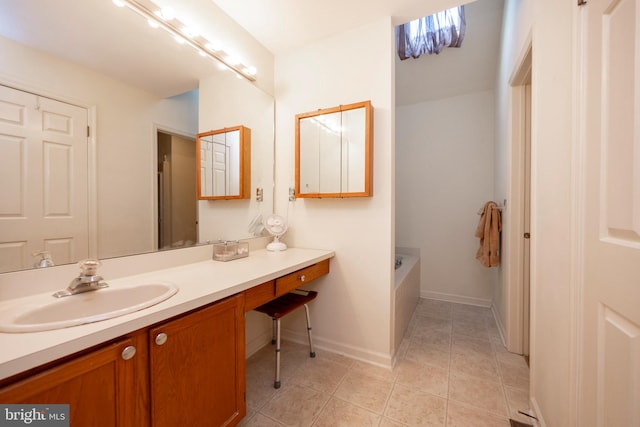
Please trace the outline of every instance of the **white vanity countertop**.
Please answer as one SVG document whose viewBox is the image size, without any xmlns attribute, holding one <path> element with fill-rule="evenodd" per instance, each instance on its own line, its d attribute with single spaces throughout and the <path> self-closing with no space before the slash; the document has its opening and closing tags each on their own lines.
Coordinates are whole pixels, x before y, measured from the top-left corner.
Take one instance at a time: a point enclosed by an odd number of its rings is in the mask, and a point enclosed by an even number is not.
<svg viewBox="0 0 640 427">
<path fill-rule="evenodd" d="M 303 268 L 334 256 L 334 252 L 329 250 L 290 248 L 282 252 L 271 252 L 264 250 L 252 251 L 248 257 L 227 262 L 209 260 L 112 280 L 105 278 L 111 287 L 128 286 L 156 281 L 167 281 L 175 283 L 179 288 L 178 293 L 157 305 L 126 315 L 99 322 L 50 331 L 23 333 L 0 333 L 0 380 L 5 378 L 115 338 L 235 294 L 252 287 Z"/>
</svg>

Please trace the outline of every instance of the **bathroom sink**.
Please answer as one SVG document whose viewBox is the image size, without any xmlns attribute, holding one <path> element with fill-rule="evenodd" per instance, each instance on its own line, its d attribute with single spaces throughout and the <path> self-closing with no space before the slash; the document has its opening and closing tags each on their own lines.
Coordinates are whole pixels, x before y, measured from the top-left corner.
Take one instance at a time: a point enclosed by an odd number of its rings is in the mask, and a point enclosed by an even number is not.
<svg viewBox="0 0 640 427">
<path fill-rule="evenodd" d="M 40 295 L 24 299 L 24 303 L 16 306 L 0 309 L 0 332 L 31 332 L 57 329 L 105 320 L 120 316 L 144 309 L 159 303 L 173 296 L 179 290 L 175 284 L 167 282 L 154 282 L 127 287 L 112 287 L 78 294 L 58 299 L 48 295 Z"/>
</svg>

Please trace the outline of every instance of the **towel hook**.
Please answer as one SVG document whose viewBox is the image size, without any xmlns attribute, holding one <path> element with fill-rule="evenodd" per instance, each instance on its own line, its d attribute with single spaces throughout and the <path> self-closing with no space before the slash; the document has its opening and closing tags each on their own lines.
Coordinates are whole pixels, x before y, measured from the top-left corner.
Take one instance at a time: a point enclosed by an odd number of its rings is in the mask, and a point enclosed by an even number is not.
<svg viewBox="0 0 640 427">
<path fill-rule="evenodd" d="M 496 204 L 492 207 L 495 209 L 499 209 L 498 210 L 502 211 L 502 210 L 505 206 L 500 205 Z M 477 211 L 477 215 L 482 215 L 482 214 L 484 211 L 484 206 L 487 204 L 485 202 L 485 205 L 484 205 Z"/>
</svg>

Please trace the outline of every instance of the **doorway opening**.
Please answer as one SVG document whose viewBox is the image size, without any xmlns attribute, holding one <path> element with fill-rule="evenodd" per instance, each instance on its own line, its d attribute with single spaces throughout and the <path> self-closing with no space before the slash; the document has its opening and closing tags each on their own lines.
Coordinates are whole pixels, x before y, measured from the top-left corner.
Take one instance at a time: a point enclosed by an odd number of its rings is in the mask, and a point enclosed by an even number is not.
<svg viewBox="0 0 640 427">
<path fill-rule="evenodd" d="M 531 187 L 531 72 L 530 67 L 524 87 L 525 99 L 525 126 L 523 162 L 524 169 L 523 202 L 523 217 L 524 229 L 522 238 L 523 254 L 523 270 L 522 274 L 523 280 L 523 354 L 528 362 L 530 339 L 530 245 Z"/>
<path fill-rule="evenodd" d="M 530 344 L 530 249 L 531 187 L 531 131 L 532 91 L 532 52 L 530 44 L 511 79 L 512 156 L 511 197 L 513 232 L 510 238 L 512 266 L 509 281 L 507 350 L 524 355 L 528 363 Z"/>
<path fill-rule="evenodd" d="M 158 249 L 178 248 L 192 246 L 198 242 L 198 228 L 196 186 L 196 149 L 195 138 L 184 136 L 157 130 L 157 234 Z"/>
</svg>

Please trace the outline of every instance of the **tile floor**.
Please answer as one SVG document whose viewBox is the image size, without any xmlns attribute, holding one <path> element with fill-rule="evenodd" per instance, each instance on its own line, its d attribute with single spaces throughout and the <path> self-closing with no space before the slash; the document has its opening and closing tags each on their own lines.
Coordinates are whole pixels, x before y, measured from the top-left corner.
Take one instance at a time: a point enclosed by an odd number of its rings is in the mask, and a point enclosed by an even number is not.
<svg viewBox="0 0 640 427">
<path fill-rule="evenodd" d="M 437 426 L 458 427 L 509 426 L 509 417 L 529 423 L 528 419 L 517 412 L 528 408 L 529 371 L 523 357 L 510 353 L 502 346 L 492 313 L 488 308 L 421 299 L 400 348 L 398 362 L 393 371 L 316 349 L 317 358 L 309 359 L 307 346 L 285 341 L 282 345 L 281 377 L 282 387 L 277 390 L 273 388 L 274 362 L 273 346 L 266 346 L 247 360 L 247 416 L 240 424 L 244 427 L 313 426 L 349 427 L 370 426 L 388 427 L 409 426 Z"/>
</svg>

